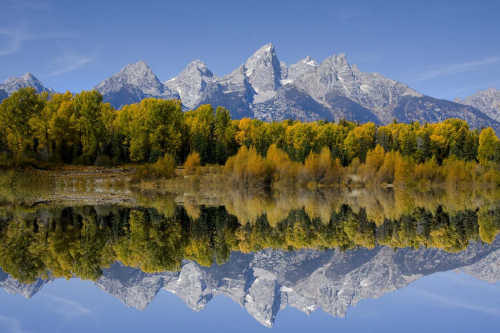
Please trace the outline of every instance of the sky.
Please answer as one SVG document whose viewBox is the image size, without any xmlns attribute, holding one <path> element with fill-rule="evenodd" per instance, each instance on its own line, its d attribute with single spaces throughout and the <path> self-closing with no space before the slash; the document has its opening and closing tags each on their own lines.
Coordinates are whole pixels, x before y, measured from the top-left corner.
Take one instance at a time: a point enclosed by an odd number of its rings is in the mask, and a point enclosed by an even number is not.
<svg viewBox="0 0 500 333">
<path fill-rule="evenodd" d="M 211 71 L 220 76 L 230 73 L 262 46 L 268 43 L 274 44 L 278 58 L 288 64 L 296 62 L 310 55 L 319 62 L 334 54 L 345 53 L 350 64 L 356 63 L 361 71 L 379 73 L 386 77 L 403 82 L 419 92 L 444 99 L 467 96 L 477 91 L 493 87 L 500 89 L 500 0 L 452 1 L 344 1 L 322 0 L 279 1 L 275 0 L 231 1 L 150 1 L 104 0 L 94 1 L 0 0 L 0 83 L 12 76 L 21 76 L 29 70 L 46 86 L 61 92 L 68 90 L 75 92 L 90 89 L 128 64 L 141 60 L 145 60 L 162 82 L 178 75 L 193 59 L 203 60 Z"/>
<path fill-rule="evenodd" d="M 127 307 L 116 298 L 106 293 L 88 281 L 59 279 L 45 286 L 30 300 L 20 295 L 11 295 L 0 287 L 0 332 L 11 333 L 96 332 L 249 332 L 253 333 L 266 332 L 280 333 L 309 332 L 405 332 L 409 333 L 432 332 L 498 332 L 500 313 L 500 282 L 493 284 L 479 280 L 462 273 L 458 274 L 452 271 L 424 277 L 397 291 L 387 293 L 377 299 L 363 299 L 354 307 L 350 307 L 345 318 L 336 318 L 318 309 L 309 316 L 289 306 L 278 312 L 274 327 L 270 329 L 262 325 L 249 315 L 246 310 L 227 297 L 220 295 L 211 300 L 203 310 L 195 313 L 177 296 L 163 289 L 143 312 Z"/>
</svg>

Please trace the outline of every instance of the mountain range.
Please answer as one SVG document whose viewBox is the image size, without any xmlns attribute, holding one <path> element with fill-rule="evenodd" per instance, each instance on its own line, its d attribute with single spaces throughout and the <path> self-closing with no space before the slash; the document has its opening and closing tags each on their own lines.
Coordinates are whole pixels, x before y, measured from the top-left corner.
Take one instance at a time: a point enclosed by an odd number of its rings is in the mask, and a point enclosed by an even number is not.
<svg viewBox="0 0 500 333">
<path fill-rule="evenodd" d="M 490 245 L 476 243 L 459 253 L 450 253 L 436 249 L 423 249 L 413 250 L 409 248 L 394 250 L 388 247 L 378 247 L 372 250 L 362 249 L 344 252 L 336 250 L 324 251 L 304 250 L 289 252 L 269 249 L 249 254 L 233 252 L 228 263 L 203 267 L 192 261 L 184 261 L 180 272 L 145 273 L 139 269 L 125 266 L 118 262 L 103 270 L 103 276 L 94 284 L 109 294 L 117 298 L 127 306 L 143 310 L 153 301 L 159 291 L 163 289 L 176 294 L 194 311 L 203 310 L 211 299 L 220 294 L 230 298 L 244 308 L 260 323 L 269 327 L 273 326 L 277 313 L 288 305 L 308 314 L 320 308 L 326 313 L 339 317 L 344 317 L 348 309 L 364 299 L 378 297 L 405 287 L 419 278 L 435 273 L 453 270 L 466 273 L 478 279 L 492 283 L 500 281 L 500 237 Z M 46 284 L 53 281 L 39 279 L 32 285 L 21 284 L 0 269 L 0 286 L 10 293 L 23 295 L 29 299 Z"/>
<path fill-rule="evenodd" d="M 104 101 L 119 109 L 127 104 L 140 102 L 143 98 L 181 99 L 185 110 L 193 109 L 203 104 L 211 104 L 215 107 L 223 106 L 229 109 L 234 119 L 249 117 L 267 121 L 289 119 L 299 119 L 305 121 L 324 119 L 334 120 L 345 119 L 363 122 L 371 121 L 380 124 L 388 124 L 395 119 L 400 122 L 435 122 L 450 118 L 461 118 L 475 128 L 490 126 L 500 131 L 500 91 L 493 88 L 477 93 L 462 100 L 448 101 L 424 95 L 396 80 L 388 79 L 377 73 L 361 72 L 355 64 L 349 64 L 344 54 L 333 55 L 319 63 L 309 56 L 289 66 L 279 60 L 273 44 L 265 44 L 230 74 L 220 77 L 211 72 L 202 60 L 194 60 L 177 76 L 162 83 L 148 65 L 143 61 L 128 65 L 94 87 L 103 94 Z M 0 100 L 21 87 L 32 86 L 39 92 L 52 90 L 44 87 L 30 72 L 19 78 L 10 78 L 0 86 Z"/>
</svg>

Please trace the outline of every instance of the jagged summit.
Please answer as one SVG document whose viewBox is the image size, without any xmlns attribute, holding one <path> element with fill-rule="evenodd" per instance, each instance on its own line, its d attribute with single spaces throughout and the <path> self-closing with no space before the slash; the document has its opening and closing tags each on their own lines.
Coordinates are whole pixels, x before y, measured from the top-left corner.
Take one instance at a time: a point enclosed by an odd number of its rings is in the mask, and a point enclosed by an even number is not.
<svg viewBox="0 0 500 333">
<path fill-rule="evenodd" d="M 259 49 L 250 57 L 248 59 L 245 64 L 245 74 L 256 93 L 254 97 L 254 102 L 258 103 L 263 102 L 273 97 L 281 86 L 282 73 L 282 65 L 278 59 L 273 45 L 269 43 L 263 46 Z"/>
<path fill-rule="evenodd" d="M 206 63 L 198 59 L 195 59 L 189 64 L 183 72 L 183 73 L 187 73 L 196 71 L 200 73 L 200 75 L 211 77 L 215 75 L 207 68 L 207 67 Z"/>
<path fill-rule="evenodd" d="M 106 79 L 97 85 L 96 89 L 100 91 L 103 95 L 115 90 L 121 89 L 124 85 L 129 84 L 137 86 L 146 94 L 152 94 L 161 95 L 164 89 L 163 86 L 146 62 L 142 60 L 129 64 L 124 67 L 116 74 Z"/>
<path fill-rule="evenodd" d="M 193 108 L 198 105 L 203 97 L 203 94 L 208 85 L 216 81 L 217 77 L 210 71 L 204 62 L 198 59 L 195 59 L 177 76 L 163 83 L 171 90 L 178 93 L 183 104 L 189 108 Z"/>
<path fill-rule="evenodd" d="M 9 96 L 14 92 L 22 88 L 32 87 L 36 89 L 38 93 L 47 92 L 51 93 L 53 90 L 49 88 L 44 87 L 44 85 L 30 72 L 28 72 L 19 78 L 15 77 L 11 77 L 7 79 L 4 83 L 0 85 L 0 90 L 4 90 Z"/>
<path fill-rule="evenodd" d="M 27 72 L 21 77 L 24 79 L 28 80 L 32 80 L 36 79 L 32 73 L 31 72 Z"/>
<path fill-rule="evenodd" d="M 315 70 L 318 66 L 318 63 L 308 55 L 307 57 L 301 60 L 295 64 L 290 65 L 288 69 L 288 82 L 286 83 L 290 83 L 294 81 L 305 74 Z"/>
</svg>

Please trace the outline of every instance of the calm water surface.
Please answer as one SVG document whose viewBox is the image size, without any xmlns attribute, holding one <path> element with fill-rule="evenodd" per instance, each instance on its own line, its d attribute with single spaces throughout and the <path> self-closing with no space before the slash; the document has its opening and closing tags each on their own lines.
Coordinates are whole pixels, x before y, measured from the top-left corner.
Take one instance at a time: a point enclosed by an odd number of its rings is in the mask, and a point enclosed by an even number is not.
<svg viewBox="0 0 500 333">
<path fill-rule="evenodd" d="M 436 195 L 402 192 L 301 193 L 273 196 L 233 194 L 216 199 L 199 196 L 137 196 L 126 191 L 93 186 L 71 194 L 67 187 L 51 189 L 49 195 L 6 188 L 0 194 L 0 332 L 114 332 L 163 331 L 190 332 L 197 330 L 220 332 L 247 331 L 270 331 L 302 332 L 308 330 L 361 332 L 404 331 L 497 332 L 500 314 L 500 239 L 496 236 L 500 228 L 500 207 L 496 194 L 446 192 Z"/>
</svg>

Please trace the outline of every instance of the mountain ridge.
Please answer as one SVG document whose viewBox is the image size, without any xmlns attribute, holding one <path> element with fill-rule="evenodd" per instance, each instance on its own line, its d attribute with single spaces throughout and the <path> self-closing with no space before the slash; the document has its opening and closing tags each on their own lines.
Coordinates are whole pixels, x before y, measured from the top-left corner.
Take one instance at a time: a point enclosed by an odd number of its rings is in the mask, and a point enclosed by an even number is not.
<svg viewBox="0 0 500 333">
<path fill-rule="evenodd" d="M 495 120 L 500 121 L 500 91 L 492 87 L 486 90 L 477 92 L 475 94 L 465 97 L 463 100 L 459 98 L 455 99 L 457 103 L 470 106 L 475 108 L 487 115 L 491 118 Z"/>
<path fill-rule="evenodd" d="M 143 98 L 181 99 L 184 110 L 194 109 L 203 104 L 226 107 L 234 120 L 246 117 L 270 121 L 280 121 L 286 119 L 295 119 L 306 121 L 325 119 L 337 121 L 341 119 L 363 122 L 371 121 L 377 124 L 390 124 L 394 119 L 400 122 L 418 121 L 422 123 L 440 121 L 450 118 L 464 119 L 474 128 L 491 127 L 500 132 L 500 113 L 493 106 L 500 102 L 500 92 L 494 89 L 461 100 L 451 101 L 439 99 L 424 95 L 401 82 L 386 78 L 378 73 L 368 73 L 360 71 L 356 64 L 349 64 L 346 55 L 342 53 L 328 57 L 319 63 L 309 56 L 289 66 L 278 59 L 274 46 L 270 43 L 261 47 L 237 68 L 230 73 L 221 77 L 214 74 L 202 60 L 195 59 L 178 75 L 162 83 L 149 66 L 142 60 L 127 65 L 117 73 L 105 79 L 94 87 L 103 94 L 104 101 L 119 109 L 128 104 L 140 102 Z M 21 78 L 10 78 L 0 86 L 9 95 L 17 88 L 31 84 L 39 91 L 53 91 L 45 87 L 35 78 L 26 74 Z"/>
</svg>

